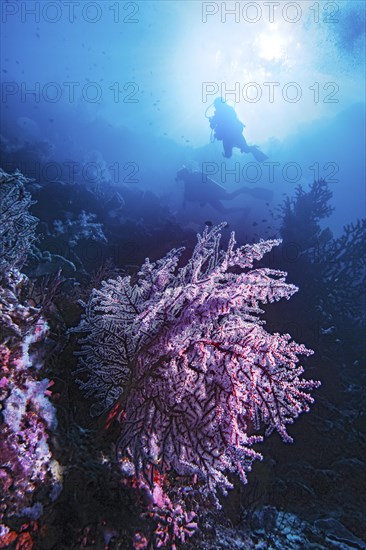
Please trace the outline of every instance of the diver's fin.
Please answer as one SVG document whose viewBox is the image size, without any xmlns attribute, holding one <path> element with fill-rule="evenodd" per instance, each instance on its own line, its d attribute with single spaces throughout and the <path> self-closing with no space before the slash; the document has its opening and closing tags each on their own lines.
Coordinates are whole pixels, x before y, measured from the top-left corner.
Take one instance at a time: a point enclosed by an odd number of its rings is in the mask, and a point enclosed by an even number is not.
<svg viewBox="0 0 366 550">
<path fill-rule="evenodd" d="M 273 198 L 273 191 L 264 188 L 258 187 L 254 188 L 245 187 L 241 188 L 242 192 L 247 194 L 257 199 L 267 201 L 265 202 L 270 202 Z"/>
<path fill-rule="evenodd" d="M 257 146 L 252 146 L 251 148 L 251 152 L 256 160 L 259 162 L 262 162 L 268 159 L 268 156 L 258 149 Z"/>
</svg>

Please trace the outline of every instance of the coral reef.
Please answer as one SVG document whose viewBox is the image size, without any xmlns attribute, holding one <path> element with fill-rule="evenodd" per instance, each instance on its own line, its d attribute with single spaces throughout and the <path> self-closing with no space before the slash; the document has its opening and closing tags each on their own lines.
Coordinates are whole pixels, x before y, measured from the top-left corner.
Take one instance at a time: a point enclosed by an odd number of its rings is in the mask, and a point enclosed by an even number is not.
<svg viewBox="0 0 366 550">
<path fill-rule="evenodd" d="M 88 240 L 100 242 L 108 242 L 103 232 L 102 224 L 95 222 L 96 214 L 88 213 L 83 210 L 75 220 L 66 219 L 66 221 L 56 220 L 54 222 L 54 229 L 53 233 L 56 237 L 60 236 L 67 241 L 68 245 L 73 248 L 82 240 Z"/>
<path fill-rule="evenodd" d="M 48 399 L 50 382 L 47 378 L 40 378 L 37 372 L 42 365 L 43 346 L 48 327 L 43 318 L 38 318 L 38 311 L 34 308 L 23 306 L 14 307 L 14 302 L 10 305 L 1 297 L 0 309 L 4 320 L 11 319 L 11 324 L 8 328 L 19 335 L 8 336 L 0 346 L 0 402 L 2 409 L 3 421 L 0 439 L 0 486 L 4 500 L 1 507 L 0 520 L 11 517 L 14 513 L 32 517 L 36 508 L 38 509 L 36 520 L 42 514 L 42 505 L 38 500 L 34 500 L 34 493 L 44 486 L 49 486 L 51 498 L 56 498 L 60 489 L 57 463 L 53 460 L 48 444 L 48 432 L 55 429 L 57 423 L 54 408 Z M 14 279 L 9 284 L 14 290 L 14 296 L 21 285 L 21 276 L 15 279 L 14 272 L 9 278 Z"/>
<path fill-rule="evenodd" d="M 18 172 L 11 176 L 2 172 L 0 189 L 3 200 L 0 215 L 0 232 L 4 253 L 1 260 L 0 281 L 0 314 L 1 318 L 0 345 L 0 401 L 2 416 L 2 429 L 0 439 L 0 483 L 2 499 L 0 510 L 0 521 L 4 523 L 3 530 L 7 531 L 7 522 L 14 516 L 24 516 L 36 520 L 42 515 L 44 501 L 57 498 L 61 487 L 58 464 L 53 458 L 48 445 L 49 431 L 56 427 L 55 409 L 49 400 L 51 382 L 41 376 L 40 371 L 44 363 L 48 325 L 42 315 L 42 309 L 31 304 L 29 298 L 31 286 L 28 277 L 19 271 L 26 260 L 27 254 L 35 238 L 35 227 L 38 220 L 30 215 L 28 209 L 31 204 L 30 196 L 24 189 L 25 178 Z"/>
<path fill-rule="evenodd" d="M 210 549 L 215 548 L 363 548 L 362 511 L 365 476 L 365 377 L 360 365 L 364 364 L 365 219 L 344 227 L 343 234 L 335 238 L 322 220 L 330 214 L 330 192 L 325 181 L 315 182 L 308 190 L 300 188 L 282 206 L 281 245 L 279 239 L 237 248 L 233 238 L 221 249 L 220 228 L 206 229 L 193 252 L 195 236 L 175 226 L 155 196 L 121 187 L 121 199 L 115 198 L 113 186 L 92 191 L 55 182 L 46 186 L 33 185 L 18 172 L 12 175 L 1 172 L 0 357 L 0 547 L 15 548 L 154 548 Z M 311 352 L 291 341 L 286 333 L 316 350 L 324 388 L 316 400 L 316 410 L 290 427 L 296 445 L 284 446 L 280 437 L 270 437 L 263 448 L 266 459 L 260 462 L 260 438 L 274 430 L 288 441 L 287 427 L 311 402 L 309 391 L 318 384 L 302 380 L 298 357 Z M 84 299 L 84 315 L 74 338 L 66 339 L 65 330 L 78 324 L 81 312 L 77 299 Z M 75 381 L 75 346 L 79 354 L 77 377 L 90 402 L 81 399 Z M 173 250 L 159 262 L 142 261 L 148 255 L 159 258 L 179 242 L 189 250 Z M 305 360 L 308 377 L 314 377 L 315 360 Z M 220 501 L 221 509 L 211 506 L 233 484 L 233 489 Z M 237 474 L 244 480 L 253 463 L 249 485 L 240 484 Z M 285 270 L 301 289 L 285 283 Z M 270 302 L 283 297 L 292 299 L 272 306 Z M 99 227 L 108 239 L 98 239 Z"/>
<path fill-rule="evenodd" d="M 334 320 L 350 322 L 365 326 L 365 299 L 366 277 L 366 220 L 362 219 L 344 227 L 343 233 L 339 238 L 330 240 L 322 251 L 321 262 L 322 266 L 323 295 L 320 302 L 322 307 L 331 315 Z"/>
<path fill-rule="evenodd" d="M 8 270 L 15 267 L 20 268 L 24 263 L 31 245 L 35 239 L 35 230 L 38 220 L 29 213 L 29 208 L 32 204 L 31 196 L 25 189 L 25 184 L 28 180 L 19 172 L 17 171 L 12 175 L 6 173 L 0 169 L 0 271 Z"/>
<path fill-rule="evenodd" d="M 307 193 L 300 184 L 296 189 L 295 197 L 291 198 L 287 197 L 280 209 L 282 219 L 281 230 L 281 236 L 286 243 L 294 243 L 298 248 L 300 252 L 313 248 L 318 247 L 326 242 L 331 236 L 329 229 L 323 230 L 320 228 L 319 221 L 329 216 L 334 209 L 328 204 L 332 194 L 325 180 L 314 181 Z"/>
<path fill-rule="evenodd" d="M 317 381 L 300 379 L 303 368 L 297 365 L 298 354 L 309 355 L 313 352 L 290 340 L 290 335 L 270 334 L 264 330 L 259 305 L 290 297 L 298 288 L 285 282 L 286 273 L 266 268 L 253 269 L 253 264 L 281 241 L 262 241 L 257 244 L 237 247 L 233 232 L 226 250 L 219 250 L 222 224 L 209 230 L 207 226 L 187 264 L 177 268 L 183 249 L 174 249 L 158 262 L 152 263 L 147 259 L 138 274 L 136 283 L 131 285 L 131 277 L 122 277 L 102 283 L 102 290 L 93 289 L 80 324 L 74 331 L 86 334 L 80 341 L 80 362 L 76 372 L 80 386 L 87 397 L 93 396 L 92 414 L 97 415 L 109 408 L 118 400 L 123 411 L 120 415 L 121 431 L 118 446 L 121 455 L 128 455 L 134 463 L 136 474 L 151 480 L 155 469 L 161 472 L 173 470 L 180 475 L 197 475 L 218 504 L 216 493 L 219 488 L 225 493 L 232 485 L 225 472 L 238 472 L 243 482 L 254 460 L 262 456 L 251 447 L 263 439 L 255 434 L 264 423 L 267 436 L 275 429 L 287 443 L 292 440 L 285 428 L 303 411 L 308 411 L 313 399 L 307 392 L 319 386 Z"/>
<path fill-rule="evenodd" d="M 360 326 L 365 326 L 366 236 L 366 220 L 359 220 L 344 227 L 342 236 L 335 238 L 329 228 L 322 229 L 319 222 L 330 215 L 333 209 L 329 204 L 332 194 L 326 181 L 320 180 L 313 183 L 307 192 L 300 186 L 296 190 L 295 197 L 286 199 L 280 209 L 283 215 L 281 227 L 281 234 L 285 246 L 295 246 L 298 252 L 297 273 L 296 277 L 302 289 L 307 289 L 308 301 L 312 303 L 312 309 L 320 312 L 319 319 L 322 324 L 327 323 L 328 334 L 331 327 L 333 331 L 345 322 Z"/>
</svg>

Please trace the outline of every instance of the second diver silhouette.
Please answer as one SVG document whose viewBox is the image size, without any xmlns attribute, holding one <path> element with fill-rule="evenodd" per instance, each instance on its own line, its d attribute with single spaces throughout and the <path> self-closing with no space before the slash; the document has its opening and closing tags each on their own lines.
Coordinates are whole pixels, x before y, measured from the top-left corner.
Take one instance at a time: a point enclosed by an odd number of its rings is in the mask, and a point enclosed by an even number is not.
<svg viewBox="0 0 366 550">
<path fill-rule="evenodd" d="M 176 181 L 184 181 L 184 206 L 186 202 L 194 202 L 199 203 L 202 207 L 209 203 L 214 209 L 221 213 L 226 213 L 243 212 L 243 207 L 233 207 L 229 208 L 224 206 L 221 201 L 231 200 L 243 193 L 245 193 L 255 198 L 268 201 L 272 199 L 273 194 L 272 191 L 262 188 L 255 188 L 241 187 L 233 192 L 229 192 L 220 184 L 209 178 L 203 172 L 190 170 L 186 167 L 182 167 L 177 173 L 176 177 Z"/>
<path fill-rule="evenodd" d="M 249 146 L 246 141 L 242 133 L 245 126 L 238 118 L 234 108 L 229 105 L 221 98 L 216 98 L 213 104 L 215 108 L 215 112 L 213 116 L 209 118 L 210 126 L 214 133 L 214 139 L 216 139 L 223 142 L 224 151 L 223 156 L 226 158 L 231 158 L 232 154 L 232 149 L 235 147 L 239 148 L 242 153 L 251 153 L 258 162 L 262 162 L 268 158 L 256 145 Z"/>
</svg>

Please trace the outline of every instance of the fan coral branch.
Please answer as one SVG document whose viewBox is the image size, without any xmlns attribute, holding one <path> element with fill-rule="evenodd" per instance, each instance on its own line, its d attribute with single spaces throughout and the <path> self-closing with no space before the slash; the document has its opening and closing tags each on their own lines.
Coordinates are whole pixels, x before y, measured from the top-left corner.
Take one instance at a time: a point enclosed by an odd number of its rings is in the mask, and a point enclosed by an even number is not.
<svg viewBox="0 0 366 550">
<path fill-rule="evenodd" d="M 308 391 L 318 386 L 319 382 L 300 379 L 303 368 L 298 365 L 298 354 L 309 355 L 313 352 L 290 340 L 290 335 L 270 334 L 264 330 L 259 305 L 291 297 L 298 289 L 285 282 L 286 273 L 265 268 L 253 269 L 253 264 L 281 242 L 275 239 L 237 248 L 233 232 L 226 250 L 219 250 L 221 224 L 198 235 L 198 242 L 187 265 L 177 268 L 182 249 L 173 250 L 163 259 L 155 263 L 146 260 L 132 285 L 130 276 L 103 282 L 101 290 L 93 289 L 80 324 L 74 331 L 86 333 L 81 341 L 80 362 L 76 373 L 84 378 L 78 381 L 87 396 L 94 396 L 98 402 L 92 406 L 92 414 L 97 414 L 110 407 L 119 398 L 124 409 L 119 448 L 134 460 L 136 471 L 146 472 L 151 466 L 166 471 L 172 468 L 181 475 L 198 475 L 215 496 L 217 487 L 224 492 L 232 486 L 224 472 L 238 472 L 244 482 L 254 460 L 262 456 L 251 448 L 262 437 L 254 435 L 262 423 L 267 427 L 266 436 L 275 429 L 285 441 L 292 441 L 285 428 L 302 412 L 307 411 L 313 400 Z"/>
<path fill-rule="evenodd" d="M 17 170 L 12 176 L 0 169 L 0 272 L 16 267 L 20 268 L 24 263 L 31 246 L 35 239 L 35 230 L 38 220 L 29 213 L 28 209 L 33 203 L 30 194 L 25 189 L 25 185 L 28 180 Z"/>
</svg>

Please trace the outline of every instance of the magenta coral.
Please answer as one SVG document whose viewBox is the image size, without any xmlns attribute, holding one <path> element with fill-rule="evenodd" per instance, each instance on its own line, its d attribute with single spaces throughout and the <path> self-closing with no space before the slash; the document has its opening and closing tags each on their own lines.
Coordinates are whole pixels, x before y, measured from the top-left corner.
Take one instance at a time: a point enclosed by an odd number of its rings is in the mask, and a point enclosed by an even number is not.
<svg viewBox="0 0 366 550">
<path fill-rule="evenodd" d="M 39 345 L 43 345 L 48 329 L 47 323 L 39 316 L 35 322 L 33 317 L 38 310 L 16 301 L 19 297 L 24 278 L 12 270 L 13 283 L 6 287 L 0 285 L 0 311 L 2 315 L 4 333 L 9 332 L 0 346 L 0 404 L 2 411 L 3 421 L 0 439 L 0 489 L 4 499 L 0 511 L 0 521 L 10 517 L 14 514 L 20 514 L 38 518 L 42 512 L 42 503 L 36 502 L 32 505 L 35 491 L 44 486 L 50 486 L 52 499 L 59 491 L 60 485 L 54 474 L 56 463 L 53 459 L 48 444 L 48 432 L 56 427 L 55 410 L 48 398 L 49 379 L 40 379 L 37 375 L 37 369 L 41 366 Z M 12 297 L 12 300 L 6 301 L 3 296 Z"/>
<path fill-rule="evenodd" d="M 253 269 L 253 263 L 279 244 L 280 240 L 262 241 L 256 244 L 237 247 L 233 232 L 226 250 L 219 250 L 222 224 L 210 230 L 206 228 L 186 266 L 178 268 L 178 263 L 183 249 L 173 250 L 155 264 L 146 259 L 133 285 L 129 276 L 103 282 L 101 290 L 93 290 L 77 331 L 87 333 L 81 341 L 79 373 L 84 379 L 78 381 L 88 397 L 94 395 L 98 401 L 92 408 L 92 413 L 97 414 L 113 405 L 119 398 L 124 409 L 119 446 L 121 452 L 131 457 L 137 472 L 146 472 L 152 467 L 164 471 L 173 469 L 180 475 L 198 475 L 215 496 L 218 487 L 224 492 L 232 486 L 225 474 L 229 471 L 238 473 L 244 482 L 254 460 L 262 456 L 251 447 L 263 438 L 254 434 L 264 423 L 267 436 L 275 429 L 285 441 L 292 441 L 285 428 L 302 412 L 308 411 L 313 399 L 308 392 L 318 386 L 319 382 L 300 379 L 303 368 L 297 365 L 299 354 L 310 355 L 312 351 L 290 340 L 290 335 L 270 334 L 264 328 L 259 305 L 291 297 L 298 289 L 285 281 L 286 273 L 266 268 Z"/>
</svg>

